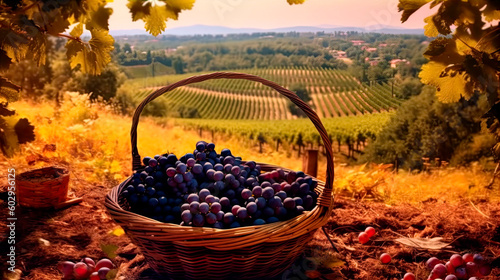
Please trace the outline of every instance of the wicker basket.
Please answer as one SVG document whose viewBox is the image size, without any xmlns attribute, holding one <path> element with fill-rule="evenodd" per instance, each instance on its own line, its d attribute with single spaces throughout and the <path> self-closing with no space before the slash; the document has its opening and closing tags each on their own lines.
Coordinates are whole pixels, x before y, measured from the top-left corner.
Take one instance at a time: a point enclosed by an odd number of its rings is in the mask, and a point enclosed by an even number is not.
<svg viewBox="0 0 500 280">
<path fill-rule="evenodd" d="M 16 178 L 17 192 L 17 196 L 20 206 L 36 208 L 46 208 L 55 206 L 67 200 L 69 177 L 69 173 L 67 169 L 53 166 L 29 171 L 22 173 Z"/>
<path fill-rule="evenodd" d="M 321 136 L 326 150 L 327 166 L 326 183 L 320 181 L 316 190 L 319 195 L 317 205 L 314 209 L 289 220 L 268 224 L 230 229 L 200 228 L 160 222 L 126 210 L 120 194 L 130 181 L 131 177 L 111 190 L 106 197 L 105 205 L 116 222 L 123 227 L 128 236 L 138 245 L 151 267 L 160 274 L 171 279 L 263 279 L 277 276 L 293 263 L 302 252 L 317 230 L 327 222 L 333 205 L 332 184 L 334 175 L 331 144 L 324 127 L 316 113 L 294 93 L 272 82 L 257 76 L 239 73 L 218 72 L 188 78 L 159 89 L 149 95 L 138 105 L 132 120 L 131 137 L 133 170 L 139 170 L 141 166 L 141 158 L 137 149 L 137 127 L 140 115 L 145 105 L 161 95 L 181 86 L 212 79 L 244 79 L 259 82 L 274 89 L 286 97 L 303 110 L 313 123 Z M 263 171 L 270 171 L 282 167 L 260 163 Z"/>
</svg>

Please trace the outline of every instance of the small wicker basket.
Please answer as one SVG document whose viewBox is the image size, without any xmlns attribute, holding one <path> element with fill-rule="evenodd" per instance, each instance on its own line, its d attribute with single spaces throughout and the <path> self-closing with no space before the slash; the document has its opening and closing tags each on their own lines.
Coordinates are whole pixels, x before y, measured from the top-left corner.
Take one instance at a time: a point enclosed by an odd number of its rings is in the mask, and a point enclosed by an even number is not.
<svg viewBox="0 0 500 280">
<path fill-rule="evenodd" d="M 33 170 L 19 174 L 16 179 L 17 191 L 17 198 L 21 206 L 35 208 L 46 208 L 53 207 L 67 200 L 69 178 L 69 174 L 68 170 L 62 167 L 57 167 L 54 166 Z"/>
<path fill-rule="evenodd" d="M 181 86 L 212 79 L 244 79 L 259 82 L 274 89 L 286 97 L 303 110 L 313 123 L 321 136 L 326 150 L 327 166 L 326 182 L 319 182 L 315 191 L 319 194 L 317 205 L 314 209 L 289 220 L 268 224 L 229 229 L 223 229 L 191 227 L 157 221 L 126 210 L 124 202 L 119 195 L 129 183 L 132 177 L 112 189 L 106 197 L 105 205 L 112 217 L 125 231 L 134 243 L 138 245 L 151 267 L 159 274 L 172 279 L 263 279 L 277 276 L 293 263 L 302 252 L 317 230 L 327 222 L 333 206 L 332 186 L 334 174 L 331 144 L 326 131 L 317 114 L 293 92 L 265 79 L 249 74 L 222 72 L 190 77 L 154 91 L 139 104 L 132 119 L 131 137 L 132 151 L 132 170 L 141 170 L 141 159 L 137 147 L 137 127 L 140 115 L 145 105 L 161 95 Z M 262 171 L 270 171 L 281 167 L 258 162 L 262 167 Z"/>
</svg>

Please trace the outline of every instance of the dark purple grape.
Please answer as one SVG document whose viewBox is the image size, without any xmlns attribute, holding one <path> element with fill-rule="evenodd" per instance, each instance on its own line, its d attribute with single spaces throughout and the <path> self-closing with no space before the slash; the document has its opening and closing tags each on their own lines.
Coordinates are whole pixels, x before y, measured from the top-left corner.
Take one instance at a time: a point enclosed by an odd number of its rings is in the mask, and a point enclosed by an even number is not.
<svg viewBox="0 0 500 280">
<path fill-rule="evenodd" d="M 276 193 L 282 190 L 281 184 L 277 183 L 273 183 L 272 185 L 272 189 L 273 188 L 275 193 Z"/>
<path fill-rule="evenodd" d="M 231 200 L 232 199 L 234 199 L 236 195 L 235 191 L 231 189 L 228 189 L 226 192 L 226 197 Z"/>
<path fill-rule="evenodd" d="M 209 204 L 211 204 L 217 201 L 219 199 L 212 195 L 207 195 L 205 198 L 205 202 Z"/>
<path fill-rule="evenodd" d="M 247 178 L 245 182 L 245 184 L 247 187 L 251 187 L 253 186 L 257 187 L 254 184 L 257 182 L 255 178 L 251 177 L 249 178 Z"/>
<path fill-rule="evenodd" d="M 274 190 L 273 188 L 269 186 L 270 187 L 265 187 L 262 192 L 262 197 L 266 199 L 269 199 L 273 197 L 274 195 Z"/>
<path fill-rule="evenodd" d="M 139 174 L 141 175 L 139 175 L 141 180 L 146 180 L 144 179 L 148 176 L 148 172 L 144 171 L 143 171 Z"/>
<path fill-rule="evenodd" d="M 202 227 L 204 225 L 205 219 L 203 215 L 199 214 L 195 214 L 192 219 L 193 226 Z"/>
<path fill-rule="evenodd" d="M 173 207 L 172 208 L 172 213 L 175 214 L 180 214 L 181 212 L 180 206 L 175 206 Z"/>
<path fill-rule="evenodd" d="M 246 165 L 247 166 L 251 169 L 253 170 L 254 169 L 256 164 L 255 165 L 255 161 L 249 160 L 251 161 L 248 161 L 245 163 Z"/>
<path fill-rule="evenodd" d="M 187 165 L 181 162 L 176 166 L 176 172 L 182 174 L 184 174 L 187 170 Z"/>
<path fill-rule="evenodd" d="M 280 197 L 283 202 L 287 197 L 287 196 L 286 192 L 282 191 L 280 191 L 276 193 L 276 196 Z"/>
<path fill-rule="evenodd" d="M 200 201 L 204 202 L 207 196 L 210 195 L 210 191 L 209 190 L 204 188 L 205 189 L 201 189 L 199 193 L 199 197 Z"/>
<path fill-rule="evenodd" d="M 218 202 L 213 202 L 210 206 L 210 212 L 214 213 L 215 214 L 216 214 L 221 211 L 222 207 L 220 203 Z"/>
<path fill-rule="evenodd" d="M 184 210 L 181 214 L 181 219 L 186 223 L 190 223 L 193 218 L 193 217 L 192 213 L 188 210 Z"/>
<path fill-rule="evenodd" d="M 303 198 L 303 203 L 302 207 L 303 206 L 305 210 L 311 210 L 313 208 L 313 204 L 314 202 L 312 196 L 308 195 Z"/>
<path fill-rule="evenodd" d="M 263 219 L 256 219 L 253 223 L 253 225 L 262 225 L 266 223 Z"/>
<path fill-rule="evenodd" d="M 253 197 L 249 197 L 246 202 L 248 203 L 250 202 L 254 202 L 257 200 Z"/>
<path fill-rule="evenodd" d="M 288 198 L 290 197 L 286 198 L 285 198 L 283 202 L 283 206 L 288 210 L 296 209 L 295 208 L 295 200 L 292 198 Z"/>
<path fill-rule="evenodd" d="M 147 196 L 143 196 L 139 197 L 139 199 L 140 203 L 144 204 L 148 203 L 149 199 L 149 197 Z"/>
<path fill-rule="evenodd" d="M 251 202 L 247 204 L 246 207 L 248 214 L 252 215 L 253 214 L 258 210 L 257 204 L 255 202 Z"/>
<path fill-rule="evenodd" d="M 222 211 L 218 211 L 220 212 L 216 213 L 217 221 L 222 221 L 224 217 L 224 212 Z"/>
<path fill-rule="evenodd" d="M 234 205 L 231 210 L 232 214 L 235 216 L 237 215 L 237 211 L 242 207 L 238 205 Z"/>
<path fill-rule="evenodd" d="M 219 202 L 221 205 L 223 209 L 228 209 L 230 206 L 230 202 L 229 198 L 225 197 L 221 197 L 223 198 L 220 198 L 220 202 Z"/>
<path fill-rule="evenodd" d="M 240 200 L 236 198 L 232 198 L 234 199 L 231 199 L 231 205 L 240 205 Z"/>
<path fill-rule="evenodd" d="M 225 148 L 221 150 L 221 156 L 224 157 L 231 156 L 231 151 L 229 149 Z"/>
<path fill-rule="evenodd" d="M 167 176 L 172 177 L 177 173 L 175 168 L 171 167 L 167 168 L 166 172 Z"/>
<path fill-rule="evenodd" d="M 185 182 L 190 182 L 194 177 L 192 173 L 191 172 L 187 172 L 183 174 L 184 183 Z"/>
<path fill-rule="evenodd" d="M 196 159 L 199 161 L 204 161 L 206 158 L 206 154 L 202 152 L 200 152 L 196 154 Z"/>
<path fill-rule="evenodd" d="M 248 212 L 246 208 L 245 207 L 241 207 L 237 210 L 237 214 L 238 218 L 243 219 L 249 218 L 248 217 Z"/>
<path fill-rule="evenodd" d="M 235 179 L 234 175 L 230 174 L 226 174 L 225 177 L 225 182 L 230 183 L 235 181 Z"/>
<path fill-rule="evenodd" d="M 216 171 L 213 176 L 213 180 L 216 181 L 222 181 L 224 178 L 224 173 L 221 171 Z"/>
<path fill-rule="evenodd" d="M 223 172 L 227 174 L 230 174 L 231 172 L 231 168 L 232 170 L 233 165 L 229 164 L 225 164 L 224 167 Z"/>
<path fill-rule="evenodd" d="M 196 201 L 194 201 L 189 204 L 189 209 L 192 214 L 195 214 L 199 212 L 199 209 L 200 203 Z"/>
<path fill-rule="evenodd" d="M 208 213 L 206 216 L 206 220 L 208 224 L 215 224 L 213 223 L 217 222 L 217 218 L 215 214 L 213 213 Z"/>
<path fill-rule="evenodd" d="M 151 187 L 148 187 L 146 190 L 146 194 L 150 196 L 153 196 L 154 195 L 156 191 L 155 188 Z"/>
<path fill-rule="evenodd" d="M 214 187 L 216 191 L 217 192 L 218 192 L 222 191 L 225 187 L 225 186 L 224 182 L 220 181 L 218 181 L 214 183 Z"/>
<path fill-rule="evenodd" d="M 159 203 L 157 198 L 150 198 L 149 201 L 149 205 L 153 207 L 156 207 L 158 204 Z"/>
<path fill-rule="evenodd" d="M 210 208 L 209 204 L 205 202 L 201 202 L 203 203 L 200 203 L 199 207 L 199 211 L 204 214 L 207 214 L 209 212 L 209 208 Z"/>
<path fill-rule="evenodd" d="M 190 205 L 189 203 L 185 203 L 181 205 L 181 211 L 189 210 L 190 209 Z"/>
<path fill-rule="evenodd" d="M 141 194 L 145 193 L 146 189 L 144 185 L 143 184 L 139 184 L 135 189 L 136 193 L 140 193 Z"/>
<path fill-rule="evenodd" d="M 271 223 L 278 222 L 279 220 L 278 218 L 273 216 L 274 217 L 269 217 L 266 221 L 266 223 Z"/>
<path fill-rule="evenodd" d="M 187 158 L 186 165 L 191 168 L 196 164 L 196 160 L 193 158 L 189 158 L 188 160 Z"/>
<path fill-rule="evenodd" d="M 231 172 L 234 176 L 238 177 L 239 176 L 241 172 L 241 168 L 238 166 L 234 166 L 231 168 Z"/>
<path fill-rule="evenodd" d="M 155 158 L 151 159 L 150 159 L 148 163 L 148 166 L 152 168 L 155 168 L 158 164 L 158 163 L 157 159 L 153 159 Z"/>
<path fill-rule="evenodd" d="M 302 206 L 298 205 L 296 207 L 296 213 L 298 214 L 302 214 L 304 210 L 304 208 Z"/>
<path fill-rule="evenodd" d="M 264 189 L 264 188 L 268 187 L 272 187 L 272 184 L 270 182 L 266 181 L 264 182 L 262 182 L 260 186 Z"/>
<path fill-rule="evenodd" d="M 138 195 L 134 193 L 132 194 L 131 194 L 128 200 L 130 203 L 134 205 L 134 204 L 138 203 L 139 199 Z"/>
<path fill-rule="evenodd" d="M 222 164 L 218 163 L 214 165 L 214 170 L 218 171 L 222 171 L 224 170 L 224 166 Z"/>
<path fill-rule="evenodd" d="M 177 174 L 175 174 L 173 179 L 174 179 L 175 182 L 179 184 L 180 183 L 182 183 L 184 179 L 183 180 L 183 175 L 179 173 Z"/>
<path fill-rule="evenodd" d="M 240 182 L 238 180 L 234 180 L 230 182 L 230 185 L 234 188 L 239 188 L 240 186 Z"/>
<path fill-rule="evenodd" d="M 240 223 L 236 221 L 232 223 L 230 223 L 232 224 L 228 227 L 233 228 L 241 227 Z"/>
<path fill-rule="evenodd" d="M 172 215 L 167 215 L 165 218 L 165 222 L 168 223 L 173 223 L 175 221 L 175 217 Z"/>
<path fill-rule="evenodd" d="M 295 195 L 299 192 L 300 186 L 297 182 L 293 182 L 291 185 L 290 194 L 289 196 Z"/>
<path fill-rule="evenodd" d="M 280 197 L 276 196 L 273 197 L 268 200 L 268 206 L 274 209 L 282 206 L 282 202 Z"/>
<path fill-rule="evenodd" d="M 215 171 L 216 170 L 210 169 L 206 171 L 206 177 L 210 180 L 214 180 L 213 175 L 214 177 Z"/>
<path fill-rule="evenodd" d="M 144 168 L 144 170 L 147 174 L 151 174 L 155 169 L 150 166 L 148 166 Z"/>
<path fill-rule="evenodd" d="M 287 179 L 286 179 L 289 184 L 291 184 L 296 181 L 297 176 L 296 172 L 292 171 L 290 171 L 287 176 Z"/>
<path fill-rule="evenodd" d="M 209 160 L 212 160 L 213 163 L 212 164 L 216 163 L 215 162 L 214 160 L 218 159 L 217 158 L 217 153 L 214 151 L 210 151 L 208 154 Z"/>
<path fill-rule="evenodd" d="M 192 171 L 193 174 L 201 174 L 203 171 L 203 167 L 202 165 L 197 163 L 197 164 L 194 165 L 191 171 Z"/>
<path fill-rule="evenodd" d="M 309 185 L 306 183 L 302 183 L 299 188 L 299 195 L 304 195 L 308 193 L 310 189 Z"/>
<path fill-rule="evenodd" d="M 167 157 L 163 156 L 161 156 L 158 160 L 158 164 L 162 166 L 164 166 L 168 164 L 168 161 Z"/>
<path fill-rule="evenodd" d="M 198 194 L 192 193 L 193 194 L 189 194 L 189 196 L 187 198 L 187 202 L 190 203 L 194 201 L 195 201 L 199 202 L 200 200 L 200 198 Z"/>
<path fill-rule="evenodd" d="M 263 197 L 258 197 L 256 200 L 256 204 L 258 208 L 259 209 L 263 209 L 265 207 L 267 202 L 266 201 Z"/>
<path fill-rule="evenodd" d="M 147 176 L 144 181 L 145 181 L 146 184 L 152 186 L 153 186 L 155 182 L 155 178 L 152 176 Z"/>
<path fill-rule="evenodd" d="M 177 182 L 172 178 L 168 178 L 167 181 L 167 185 L 171 187 L 172 187 L 172 188 L 177 186 Z"/>
<path fill-rule="evenodd" d="M 134 191 L 136 191 L 134 186 L 133 185 L 128 185 L 130 186 L 127 186 L 126 190 L 131 194 L 136 192 Z"/>
<path fill-rule="evenodd" d="M 274 215 L 274 211 L 273 209 L 269 207 L 265 207 L 262 211 L 262 215 L 265 217 L 270 217 Z"/>
<path fill-rule="evenodd" d="M 241 197 L 243 200 L 247 200 L 248 198 L 252 196 L 252 191 L 251 191 L 248 189 L 243 189 L 241 193 Z"/>
<path fill-rule="evenodd" d="M 196 146 L 196 150 L 201 151 L 199 152 L 203 152 L 206 148 L 206 145 L 204 141 L 201 141 L 197 142 Z"/>
<path fill-rule="evenodd" d="M 149 164 L 150 159 L 151 161 L 151 157 L 144 157 L 142 161 L 145 166 L 148 166 Z"/>
<path fill-rule="evenodd" d="M 223 220 L 225 224 L 229 225 L 233 223 L 235 219 L 235 216 L 231 213 L 225 213 L 224 216 Z"/>
</svg>

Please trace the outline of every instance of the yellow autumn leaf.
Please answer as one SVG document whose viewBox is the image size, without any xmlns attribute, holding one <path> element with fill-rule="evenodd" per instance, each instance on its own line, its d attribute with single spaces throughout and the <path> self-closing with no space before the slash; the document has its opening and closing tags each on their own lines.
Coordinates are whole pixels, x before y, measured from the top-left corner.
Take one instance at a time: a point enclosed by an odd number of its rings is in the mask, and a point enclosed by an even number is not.
<svg viewBox="0 0 500 280">
<path fill-rule="evenodd" d="M 432 0 L 399 0 L 398 9 L 399 11 L 403 11 L 401 19 L 401 22 L 405 22 L 410 16 L 424 5 L 431 1 Z"/>
<path fill-rule="evenodd" d="M 189 10 L 193 7 L 196 0 L 167 0 L 169 1 L 165 1 L 166 5 L 169 9 L 177 10 L 176 13 L 178 13 L 182 10 Z"/>
<path fill-rule="evenodd" d="M 461 97 L 468 99 L 470 98 L 472 94 L 467 88 L 465 79 L 463 74 L 456 73 L 454 76 L 450 75 L 442 76 L 441 73 L 445 70 L 446 66 L 442 64 L 435 62 L 431 61 L 426 64 L 422 66 L 422 69 L 419 75 L 422 83 L 434 86 L 438 89 L 436 94 L 438 98 L 441 102 L 448 103 L 455 102 L 459 101 Z"/>
<path fill-rule="evenodd" d="M 81 64 L 81 70 L 85 73 L 96 75 L 100 74 L 101 72 L 111 60 L 111 56 L 110 52 L 114 49 L 114 40 L 106 30 L 92 29 L 90 31 L 92 36 L 89 42 L 87 43 L 74 40 L 69 40 L 66 45 L 68 58 L 70 62 L 70 66 L 74 68 Z"/>
<path fill-rule="evenodd" d="M 429 37 L 435 37 L 439 35 L 438 29 L 437 28 L 433 20 L 433 16 L 429 16 L 425 18 L 424 21 L 426 24 L 424 27 L 424 34 Z"/>
<path fill-rule="evenodd" d="M 126 233 L 124 231 L 120 226 L 118 226 L 108 232 L 108 234 L 118 236 L 118 237 Z"/>
<path fill-rule="evenodd" d="M 305 2 L 305 0 L 287 0 L 287 1 L 290 5 L 297 4 L 301 4 Z"/>
<path fill-rule="evenodd" d="M 154 36 L 158 36 L 160 34 L 165 30 L 166 26 L 166 21 L 169 17 L 169 15 L 168 10 L 164 7 L 166 6 L 161 6 L 155 5 L 150 8 L 150 13 L 149 15 L 145 17 L 145 28 L 148 32 Z"/>
</svg>

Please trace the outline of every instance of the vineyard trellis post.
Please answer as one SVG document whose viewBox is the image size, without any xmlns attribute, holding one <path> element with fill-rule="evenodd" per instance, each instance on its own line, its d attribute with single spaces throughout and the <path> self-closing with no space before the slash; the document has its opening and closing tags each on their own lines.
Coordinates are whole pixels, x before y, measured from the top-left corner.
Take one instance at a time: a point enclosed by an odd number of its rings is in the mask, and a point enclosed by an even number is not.
<svg viewBox="0 0 500 280">
<path fill-rule="evenodd" d="M 312 149 L 305 149 L 305 151 L 303 157 L 303 164 L 302 168 L 306 174 L 316 177 L 317 176 L 318 156 L 318 149 L 310 148 Z"/>
</svg>

